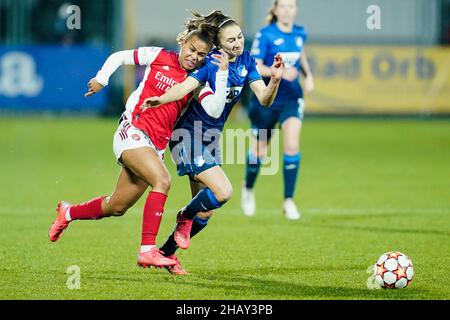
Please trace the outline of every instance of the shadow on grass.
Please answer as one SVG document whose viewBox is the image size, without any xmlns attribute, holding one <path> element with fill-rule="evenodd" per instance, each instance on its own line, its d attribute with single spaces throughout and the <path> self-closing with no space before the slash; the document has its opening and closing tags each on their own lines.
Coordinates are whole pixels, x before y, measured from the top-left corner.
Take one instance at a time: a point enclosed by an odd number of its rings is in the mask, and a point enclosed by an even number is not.
<svg viewBox="0 0 450 320">
<path fill-rule="evenodd" d="M 245 269 L 246 275 L 242 275 L 242 269 L 204 269 L 192 270 L 190 276 L 172 276 L 164 270 L 142 270 L 142 272 L 131 272 L 127 274 L 120 272 L 113 272 L 106 274 L 92 274 L 83 278 L 87 281 L 95 283 L 104 282 L 122 283 L 128 290 L 133 287 L 141 288 L 127 298 L 142 294 L 143 285 L 151 287 L 156 283 L 159 288 L 164 287 L 168 290 L 163 296 L 170 297 L 170 292 L 177 292 L 177 299 L 199 299 L 200 294 L 202 299 L 280 300 L 319 300 L 342 299 L 381 300 L 389 299 L 394 300 L 431 299 L 428 292 L 421 289 L 409 288 L 405 290 L 371 290 L 366 288 L 364 283 L 355 283 L 361 287 L 346 287 L 337 285 L 317 286 L 302 282 L 297 275 L 302 272 L 307 272 L 309 268 L 288 267 L 284 268 L 259 268 Z M 284 280 L 272 279 L 280 275 Z M 157 300 L 162 297 L 153 297 Z M 359 266 L 354 268 L 360 270 Z"/>
<path fill-rule="evenodd" d="M 258 276 L 245 276 L 239 275 L 239 270 L 231 271 L 221 271 L 213 275 L 197 275 L 189 277 L 185 277 L 176 283 L 180 285 L 192 287 L 206 288 L 212 291 L 225 292 L 232 298 L 247 299 L 291 299 L 295 300 L 308 299 L 405 299 L 415 299 L 422 298 L 425 292 L 409 288 L 406 290 L 372 290 L 365 288 L 354 288 L 335 286 L 315 286 L 306 284 L 296 283 L 295 279 L 284 281 L 280 281 L 259 276 L 261 272 L 261 269 L 245 270 Z M 293 269 L 288 268 L 279 271 L 282 273 L 292 273 Z M 214 296 L 210 296 L 209 299 L 214 299 Z M 298 273 L 298 268 L 294 270 Z"/>
</svg>

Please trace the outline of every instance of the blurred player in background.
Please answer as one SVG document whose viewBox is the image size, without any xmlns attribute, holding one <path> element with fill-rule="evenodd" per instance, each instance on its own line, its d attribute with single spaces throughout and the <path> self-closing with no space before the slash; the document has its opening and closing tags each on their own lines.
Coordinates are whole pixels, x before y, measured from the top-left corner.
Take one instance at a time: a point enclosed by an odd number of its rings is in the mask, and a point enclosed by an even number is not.
<svg viewBox="0 0 450 320">
<path fill-rule="evenodd" d="M 284 144 L 283 168 L 284 186 L 284 198 L 283 211 L 287 219 L 295 220 L 300 218 L 300 213 L 293 199 L 301 162 L 300 143 L 300 135 L 303 119 L 304 104 L 303 95 L 312 91 L 314 87 L 314 80 L 307 59 L 304 47 L 307 36 L 305 28 L 294 24 L 298 9 L 296 0 L 276 0 L 269 13 L 268 20 L 269 25 L 261 29 L 256 36 L 252 49 L 252 54 L 256 59 L 261 74 L 266 81 L 270 76 L 270 66 L 273 62 L 273 57 L 279 53 L 283 58 L 286 68 L 283 74 L 278 94 L 271 108 L 268 109 L 261 105 L 256 97 L 252 97 L 249 110 L 249 115 L 254 135 L 252 146 L 247 158 L 245 182 L 242 191 L 241 206 L 246 216 L 253 216 L 256 210 L 255 197 L 253 189 L 262 163 L 262 159 L 267 155 L 268 142 L 271 131 L 278 123 L 282 128 Z M 304 76 L 304 92 L 300 86 L 299 78 L 302 72 Z M 267 134 L 264 139 L 260 139 L 261 129 L 267 130 Z"/>
<path fill-rule="evenodd" d="M 114 193 L 110 197 L 103 196 L 78 205 L 72 205 L 64 201 L 59 203 L 57 209 L 58 214 L 49 231 L 50 240 L 54 243 L 73 220 L 95 220 L 113 216 L 122 216 L 143 194 L 150 185 L 152 189 L 145 202 L 143 217 L 141 245 L 137 262 L 141 267 L 175 265 L 176 261 L 163 256 L 154 244 L 158 232 L 171 182 L 169 173 L 163 163 L 163 155 L 171 136 L 175 124 L 192 95 L 188 94 L 176 101 L 142 113 L 140 107 L 146 98 L 162 94 L 174 85 L 185 80 L 188 73 L 201 65 L 212 48 L 216 30 L 206 25 L 202 25 L 195 29 L 189 29 L 181 35 L 179 53 L 173 52 L 157 47 L 143 47 L 136 50 L 123 51 L 115 53 L 109 57 L 95 78 L 88 83 L 89 91 L 86 96 L 93 95 L 108 84 L 110 76 L 122 65 L 138 65 L 147 66 L 144 78 L 137 89 L 129 97 L 114 138 L 113 147 L 115 155 L 122 168 Z"/>
<path fill-rule="evenodd" d="M 232 185 L 220 165 L 221 161 L 218 148 L 218 140 L 231 111 L 241 95 L 243 87 L 248 84 L 260 103 L 265 107 L 269 107 L 275 98 L 284 68 L 281 56 L 276 56 L 269 70 L 270 81 L 267 86 L 262 79 L 256 67 L 255 59 L 251 57 L 250 52 L 244 50 L 244 38 L 241 28 L 235 20 L 228 16 L 223 15 L 220 11 L 215 11 L 204 18 L 205 22 L 217 27 L 217 37 L 214 42 L 216 48 L 206 60 L 205 65 L 191 74 L 184 82 L 171 88 L 167 93 L 160 97 L 155 97 L 148 99 L 146 108 L 176 100 L 199 88 L 191 101 L 186 113 L 182 116 L 175 129 L 181 129 L 189 133 L 190 141 L 180 140 L 173 136 L 169 146 L 177 166 L 178 176 L 189 175 L 193 199 L 178 213 L 175 231 L 170 235 L 167 241 L 161 248 L 165 256 L 178 261 L 175 252 L 178 247 L 185 249 L 189 248 L 191 238 L 204 229 L 213 213 L 212 210 L 222 207 L 232 196 Z M 179 263 L 177 266 L 167 268 L 173 274 L 187 274 Z M 195 128 L 197 124 L 201 124 L 201 131 Z M 214 101 L 209 106 L 204 104 L 209 101 Z M 197 149 L 198 144 L 202 147 Z"/>
</svg>

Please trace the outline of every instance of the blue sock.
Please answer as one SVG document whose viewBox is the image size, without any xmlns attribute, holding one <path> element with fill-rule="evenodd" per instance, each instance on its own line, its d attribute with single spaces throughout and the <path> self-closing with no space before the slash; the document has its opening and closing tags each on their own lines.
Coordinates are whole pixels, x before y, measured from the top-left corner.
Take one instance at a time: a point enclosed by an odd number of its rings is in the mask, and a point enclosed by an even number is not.
<svg viewBox="0 0 450 320">
<path fill-rule="evenodd" d="M 164 252 L 164 256 L 169 256 L 175 253 L 178 248 L 178 247 L 174 239 L 174 233 L 172 233 L 168 238 L 165 243 L 160 249 Z M 206 219 L 200 218 L 196 216 L 193 222 L 191 231 L 190 236 L 191 239 L 197 234 L 201 231 L 207 226 L 209 219 L 209 218 Z"/>
<path fill-rule="evenodd" d="M 293 156 L 285 155 L 284 156 L 283 171 L 284 179 L 284 194 L 285 198 L 292 198 L 294 195 L 298 174 L 300 168 L 301 160 L 301 153 L 298 154 Z"/>
<path fill-rule="evenodd" d="M 212 191 L 208 188 L 203 188 L 205 189 L 200 190 L 197 194 L 190 202 L 184 210 L 183 216 L 189 219 L 194 219 L 194 218 L 198 212 L 205 212 L 219 208 L 224 204 L 219 202 Z"/>
<path fill-rule="evenodd" d="M 246 174 L 245 185 L 247 189 L 253 189 L 255 183 L 258 176 L 261 165 L 261 160 L 257 157 L 250 151 L 249 152 L 247 157 L 246 168 Z"/>
<path fill-rule="evenodd" d="M 194 221 L 191 230 L 190 237 L 192 238 L 207 226 L 209 219 L 210 218 L 201 218 L 197 216 L 194 219 Z"/>
</svg>

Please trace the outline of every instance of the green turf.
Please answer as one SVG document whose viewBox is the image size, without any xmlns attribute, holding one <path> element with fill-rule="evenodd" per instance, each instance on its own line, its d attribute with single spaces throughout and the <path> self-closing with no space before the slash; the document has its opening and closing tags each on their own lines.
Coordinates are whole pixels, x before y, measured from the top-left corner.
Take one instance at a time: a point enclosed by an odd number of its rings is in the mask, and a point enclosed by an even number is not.
<svg viewBox="0 0 450 320">
<path fill-rule="evenodd" d="M 190 250 L 179 253 L 183 264 L 191 272 L 191 276 L 174 278 L 164 270 L 139 270 L 134 263 L 139 246 L 142 200 L 122 218 L 74 222 L 57 245 L 49 243 L 47 235 L 57 201 L 63 199 L 78 203 L 113 191 L 119 169 L 112 154 L 112 139 L 117 123 L 113 120 L 79 119 L 0 119 L 3 134 L 0 140 L 0 228 L 0 299 L 379 299 L 450 299 L 449 249 L 450 219 L 450 121 L 313 119 L 306 122 L 302 137 L 303 159 L 297 199 L 302 211 L 302 220 L 289 223 L 281 214 L 282 192 L 282 175 L 260 177 L 256 189 L 258 212 L 254 218 L 248 219 L 239 212 L 240 187 L 244 171 L 243 165 L 224 165 L 225 170 L 234 186 L 234 197 L 211 221 L 209 227 L 193 241 Z M 416 274 L 410 287 L 404 290 L 369 290 L 366 285 L 369 274 L 365 271 L 383 253 L 392 250 L 403 251 L 413 260 Z M 173 185 L 158 239 L 161 245 L 174 225 L 176 211 L 190 199 L 187 178 L 177 178 L 172 161 L 166 161 L 173 177 Z M 66 269 L 73 264 L 81 267 L 81 290 L 68 290 Z"/>
</svg>

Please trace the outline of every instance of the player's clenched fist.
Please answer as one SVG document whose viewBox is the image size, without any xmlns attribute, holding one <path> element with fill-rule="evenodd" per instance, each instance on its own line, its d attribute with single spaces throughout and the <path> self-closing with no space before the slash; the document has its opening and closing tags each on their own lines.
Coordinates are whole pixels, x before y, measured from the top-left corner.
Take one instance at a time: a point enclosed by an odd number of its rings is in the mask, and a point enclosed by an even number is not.
<svg viewBox="0 0 450 320">
<path fill-rule="evenodd" d="M 228 70 L 229 62 L 229 57 L 227 53 L 222 49 L 220 49 L 220 54 L 212 54 L 212 58 L 216 59 L 215 60 L 211 60 L 211 63 L 217 66 L 218 66 L 221 71 L 226 71 Z"/>
<path fill-rule="evenodd" d="M 100 91 L 104 86 L 99 83 L 95 78 L 92 78 L 88 83 L 88 91 L 85 95 L 85 97 L 91 96 L 92 95 Z"/>
<path fill-rule="evenodd" d="M 282 77 L 285 69 L 285 66 L 281 55 L 279 54 L 277 54 L 274 59 L 274 61 L 270 69 L 271 69 L 271 78 L 278 80 L 281 80 Z"/>
<path fill-rule="evenodd" d="M 159 101 L 160 97 L 156 96 L 157 97 L 152 97 L 145 99 L 143 103 L 140 108 L 143 111 L 147 110 L 145 109 L 156 107 L 160 105 L 162 103 Z"/>
</svg>

